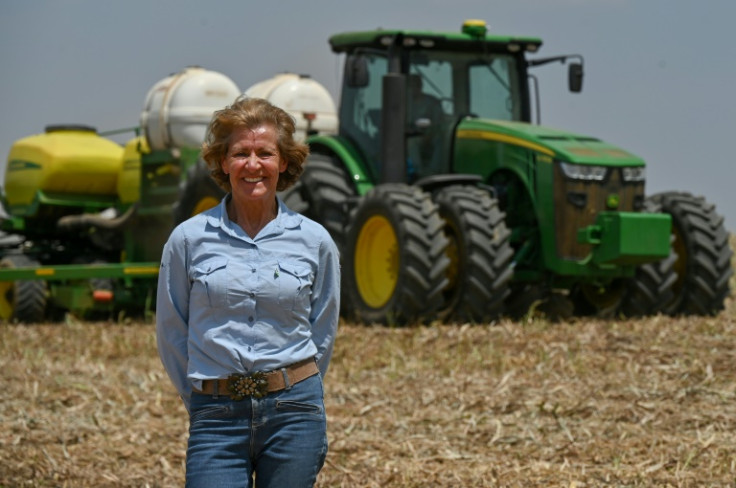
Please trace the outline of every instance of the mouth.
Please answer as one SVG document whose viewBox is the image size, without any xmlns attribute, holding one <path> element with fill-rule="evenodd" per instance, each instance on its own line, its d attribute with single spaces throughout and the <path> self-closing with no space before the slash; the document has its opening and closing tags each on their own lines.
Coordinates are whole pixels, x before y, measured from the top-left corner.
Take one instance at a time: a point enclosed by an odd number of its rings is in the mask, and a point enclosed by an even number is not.
<svg viewBox="0 0 736 488">
<path fill-rule="evenodd" d="M 263 177 L 258 177 L 254 178 L 243 178 L 243 182 L 244 181 L 248 183 L 257 183 L 263 180 Z"/>
</svg>

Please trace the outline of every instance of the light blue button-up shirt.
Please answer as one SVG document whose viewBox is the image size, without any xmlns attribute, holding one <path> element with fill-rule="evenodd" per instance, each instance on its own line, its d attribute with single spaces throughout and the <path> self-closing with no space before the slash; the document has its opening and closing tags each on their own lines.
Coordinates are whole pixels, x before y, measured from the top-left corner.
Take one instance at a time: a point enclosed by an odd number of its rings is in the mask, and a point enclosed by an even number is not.
<svg viewBox="0 0 736 488">
<path fill-rule="evenodd" d="M 156 312 L 156 330 L 159 355 L 166 370 L 188 410 L 192 387 L 200 388 L 202 379 L 227 378 L 230 374 L 274 370 L 315 356 L 322 376 L 326 374 L 336 335 L 339 315 L 340 277 L 338 250 L 327 231 L 319 224 L 290 210 L 279 198 L 277 217 L 266 225 L 255 238 L 251 238 L 237 225 L 229 220 L 226 210 L 227 195 L 219 205 L 180 224 L 172 232 L 163 250 L 158 285 Z"/>
</svg>

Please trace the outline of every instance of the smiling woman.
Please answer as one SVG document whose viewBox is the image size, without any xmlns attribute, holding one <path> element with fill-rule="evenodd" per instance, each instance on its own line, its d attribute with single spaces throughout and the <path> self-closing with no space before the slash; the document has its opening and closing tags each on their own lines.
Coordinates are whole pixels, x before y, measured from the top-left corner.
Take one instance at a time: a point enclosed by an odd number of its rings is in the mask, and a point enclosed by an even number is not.
<svg viewBox="0 0 736 488">
<path fill-rule="evenodd" d="M 265 225 L 276 217 L 277 211 L 275 196 L 279 175 L 287 168 L 287 161 L 281 159 L 278 148 L 278 137 L 275 127 L 265 123 L 254 128 L 242 127 L 236 128 L 230 138 L 229 150 L 221 163 L 222 170 L 228 176 L 233 197 L 227 206 L 228 216 L 253 238 Z"/>
<path fill-rule="evenodd" d="M 220 204 L 183 222 L 175 228 L 164 248 L 160 270 L 156 313 L 159 356 L 191 416 L 186 467 L 187 486 L 233 486 L 257 475 L 259 486 L 313 486 L 328 451 L 322 381 L 332 354 L 339 312 L 339 268 L 337 248 L 324 227 L 289 209 L 276 194 L 298 181 L 309 147 L 294 140 L 295 124 L 290 115 L 262 99 L 242 98 L 214 115 L 202 153 L 215 181 L 227 192 Z"/>
</svg>

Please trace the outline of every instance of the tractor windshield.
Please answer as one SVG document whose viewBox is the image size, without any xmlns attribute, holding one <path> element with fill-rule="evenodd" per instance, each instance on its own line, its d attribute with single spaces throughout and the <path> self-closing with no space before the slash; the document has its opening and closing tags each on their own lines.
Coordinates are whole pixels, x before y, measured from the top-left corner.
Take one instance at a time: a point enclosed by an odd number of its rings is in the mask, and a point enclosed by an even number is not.
<svg viewBox="0 0 736 488">
<path fill-rule="evenodd" d="M 478 117 L 513 121 L 522 119 L 522 98 L 516 59 L 509 55 L 480 55 L 476 53 L 469 53 L 446 51 L 415 51 L 410 54 L 410 73 L 420 76 L 424 94 L 438 99 L 445 114 L 454 118 L 469 115 Z"/>
<path fill-rule="evenodd" d="M 428 176 L 450 172 L 453 133 L 458 122 L 466 116 L 511 121 L 521 121 L 524 113 L 519 58 L 509 54 L 472 53 L 447 50 L 407 50 L 402 62 L 402 72 L 406 75 L 406 137 L 407 177 L 410 182 Z M 385 51 L 365 49 L 350 54 L 351 58 L 361 61 L 362 79 L 346 83 L 343 87 L 340 109 L 340 134 L 352 141 L 364 157 L 375 176 L 380 174 L 382 107 L 383 102 L 382 79 L 389 71 L 389 60 Z M 353 65 L 349 61 L 346 65 L 346 78 L 350 79 L 349 71 Z"/>
<path fill-rule="evenodd" d="M 409 57 L 409 71 L 407 87 L 407 126 L 411 129 L 407 141 L 408 176 L 410 181 L 427 176 L 450 172 L 452 142 L 456 124 L 464 117 L 468 116 L 509 121 L 522 120 L 522 97 L 515 57 L 507 55 L 496 55 L 492 56 L 450 51 L 412 51 Z"/>
</svg>

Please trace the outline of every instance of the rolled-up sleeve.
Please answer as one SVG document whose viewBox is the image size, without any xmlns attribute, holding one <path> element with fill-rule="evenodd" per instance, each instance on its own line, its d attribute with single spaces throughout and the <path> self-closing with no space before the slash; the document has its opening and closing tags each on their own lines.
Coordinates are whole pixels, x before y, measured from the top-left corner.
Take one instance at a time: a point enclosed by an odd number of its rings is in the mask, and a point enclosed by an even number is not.
<svg viewBox="0 0 736 488">
<path fill-rule="evenodd" d="M 187 269 L 187 260 L 186 241 L 182 230 L 179 226 L 172 233 L 163 250 L 158 281 L 156 308 L 156 333 L 158 352 L 163 365 L 167 373 L 182 399 L 187 410 L 189 410 L 191 391 L 191 385 L 187 378 L 188 362 L 188 325 L 189 293 L 190 287 Z"/>
<path fill-rule="evenodd" d="M 321 242 L 319 250 L 319 265 L 315 278 L 311 305 L 310 322 L 312 330 L 312 339 L 318 351 L 316 357 L 318 366 L 323 377 L 325 377 L 332 354 L 337 333 L 340 308 L 340 268 L 338 251 L 333 241 L 328 238 Z"/>
</svg>

